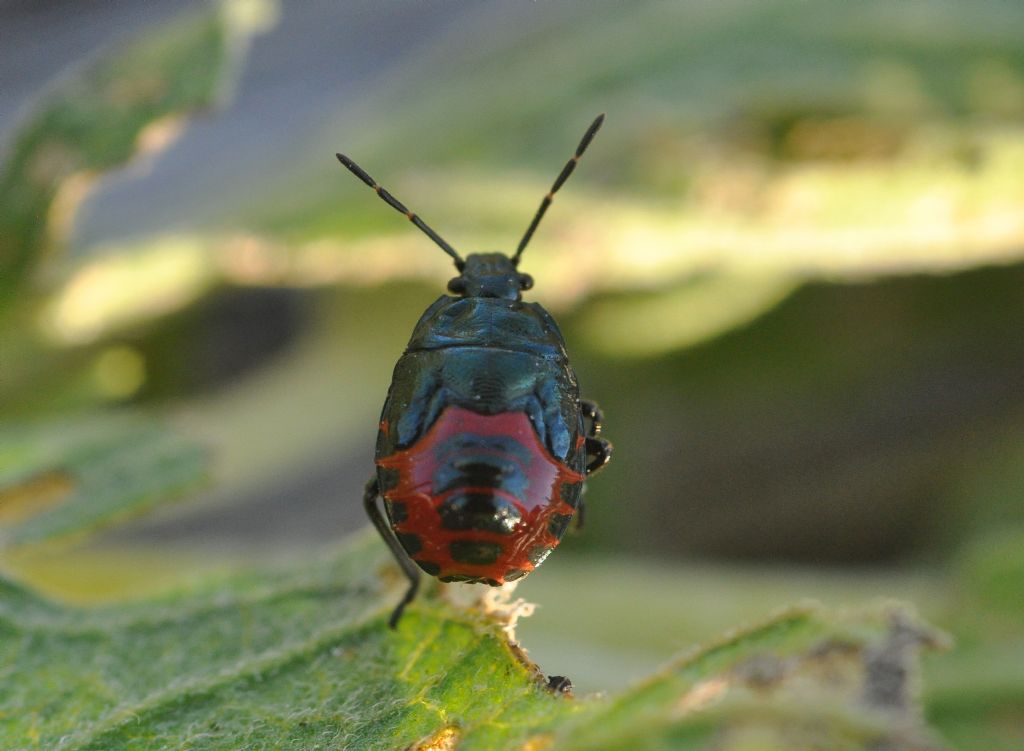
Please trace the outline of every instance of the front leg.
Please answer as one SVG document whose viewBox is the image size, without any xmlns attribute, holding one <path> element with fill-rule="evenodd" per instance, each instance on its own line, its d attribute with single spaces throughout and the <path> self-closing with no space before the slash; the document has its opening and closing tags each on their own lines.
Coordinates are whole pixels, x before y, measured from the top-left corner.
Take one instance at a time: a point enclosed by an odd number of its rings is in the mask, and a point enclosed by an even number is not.
<svg viewBox="0 0 1024 751">
<path fill-rule="evenodd" d="M 603 413 L 599 407 L 595 402 L 581 398 L 580 403 L 580 407 L 582 414 L 585 419 L 590 420 L 590 426 L 586 434 L 593 437 L 600 435 L 603 425 Z"/>
<path fill-rule="evenodd" d="M 603 424 L 603 413 L 595 402 L 587 400 L 580 400 L 580 407 L 583 416 L 589 423 L 585 440 L 585 451 L 589 460 L 586 466 L 585 472 L 588 476 L 604 466 L 611 459 L 612 445 L 606 440 L 599 437 Z M 581 531 L 585 522 L 585 499 L 581 496 L 577 509 L 576 529 Z"/>
<path fill-rule="evenodd" d="M 587 400 L 580 400 L 580 406 L 584 419 L 589 420 L 590 424 L 586 437 L 585 450 L 589 460 L 586 466 L 586 472 L 588 476 L 605 466 L 611 458 L 612 446 L 610 442 L 600 437 L 603 424 L 603 413 L 595 402 Z"/>
<path fill-rule="evenodd" d="M 404 596 L 391 614 L 388 624 L 391 629 L 395 629 L 400 618 L 405 608 L 416 596 L 420 579 L 419 569 L 402 548 L 387 520 L 381 512 L 376 502 L 379 495 L 379 484 L 376 476 L 366 484 L 363 501 L 366 511 L 371 521 L 384 541 L 410 583 L 409 587 Z"/>
</svg>

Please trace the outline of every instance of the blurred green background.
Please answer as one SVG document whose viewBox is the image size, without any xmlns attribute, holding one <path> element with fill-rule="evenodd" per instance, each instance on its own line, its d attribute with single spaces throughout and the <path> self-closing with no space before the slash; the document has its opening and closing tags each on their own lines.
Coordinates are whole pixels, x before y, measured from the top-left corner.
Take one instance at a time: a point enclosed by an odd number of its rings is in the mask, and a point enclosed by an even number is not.
<svg viewBox="0 0 1024 751">
<path fill-rule="evenodd" d="M 519 592 L 542 606 L 519 635 L 546 671 L 570 674 L 583 690 L 615 689 L 692 643 L 804 597 L 851 605 L 878 597 L 908 598 L 957 638 L 958 648 L 928 665 L 928 710 L 948 737 L 964 747 L 1019 748 L 1024 740 L 1024 218 L 1024 6 L 1005 2 L 678 2 L 282 3 L 251 0 L 186 11 L 177 3 L 9 3 L 3 6 L 0 214 L 0 411 L 8 446 L 116 417 L 161 417 L 212 451 L 210 482 L 182 502 L 78 544 L 11 548 L 4 569 L 53 594 L 78 600 L 109 599 L 166 587 L 217 568 L 303 555 L 365 526 L 359 500 L 390 373 L 418 316 L 454 273 L 448 258 L 336 164 L 334 151 L 347 152 L 461 251 L 511 250 L 588 122 L 602 110 L 608 121 L 523 257 L 538 299 L 559 318 L 585 395 L 601 403 L 616 457 L 588 489 L 588 521 Z M 0 526 L 56 502 L 66 490 L 46 472 L 22 470 L 11 448 L 1 455 Z M 169 59 L 180 73 L 171 84 L 146 68 Z"/>
</svg>

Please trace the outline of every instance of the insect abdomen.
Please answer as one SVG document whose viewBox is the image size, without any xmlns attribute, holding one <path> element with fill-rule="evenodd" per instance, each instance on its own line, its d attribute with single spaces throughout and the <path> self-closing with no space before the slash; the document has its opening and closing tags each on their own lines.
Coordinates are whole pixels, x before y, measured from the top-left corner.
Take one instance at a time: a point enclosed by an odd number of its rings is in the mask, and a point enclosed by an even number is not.
<svg viewBox="0 0 1024 751">
<path fill-rule="evenodd" d="M 572 517 L 581 492 L 583 475 L 556 461 L 540 442 L 526 413 L 506 412 L 487 416 L 452 404 L 444 409 L 430 430 L 412 446 L 377 460 L 391 525 L 403 547 L 423 570 L 446 581 L 473 581 L 496 585 L 526 576 L 556 546 Z"/>
</svg>

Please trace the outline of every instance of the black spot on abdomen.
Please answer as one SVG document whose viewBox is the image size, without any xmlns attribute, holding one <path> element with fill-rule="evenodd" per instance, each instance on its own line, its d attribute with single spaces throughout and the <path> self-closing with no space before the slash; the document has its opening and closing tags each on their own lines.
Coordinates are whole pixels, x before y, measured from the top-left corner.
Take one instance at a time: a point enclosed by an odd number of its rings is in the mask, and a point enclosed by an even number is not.
<svg viewBox="0 0 1024 751">
<path fill-rule="evenodd" d="M 396 536 L 404 549 L 410 557 L 415 556 L 422 548 L 422 542 L 419 536 L 413 533 L 403 532 L 396 532 Z"/>
<path fill-rule="evenodd" d="M 501 497 L 487 493 L 466 492 L 454 495 L 445 500 L 437 509 L 445 529 L 482 531 L 503 534 L 512 534 L 522 519 L 522 515 L 513 503 Z"/>
<path fill-rule="evenodd" d="M 457 540 L 450 543 L 449 549 L 452 559 L 457 562 L 472 565 L 490 565 L 497 561 L 502 552 L 502 547 L 499 543 L 483 541 L 465 540 Z"/>
<path fill-rule="evenodd" d="M 437 576 L 440 572 L 440 565 L 434 562 L 429 561 L 417 560 L 414 559 L 417 564 L 423 570 L 431 576 Z"/>
</svg>

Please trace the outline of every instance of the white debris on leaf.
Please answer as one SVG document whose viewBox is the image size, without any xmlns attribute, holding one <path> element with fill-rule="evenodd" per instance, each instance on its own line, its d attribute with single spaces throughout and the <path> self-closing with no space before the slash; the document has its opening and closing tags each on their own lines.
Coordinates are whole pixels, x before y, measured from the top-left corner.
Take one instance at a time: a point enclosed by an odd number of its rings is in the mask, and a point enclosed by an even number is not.
<svg viewBox="0 0 1024 751">
<path fill-rule="evenodd" d="M 476 584 L 449 584 L 443 588 L 444 597 L 453 604 L 465 608 L 478 608 L 502 623 L 502 628 L 510 642 L 516 643 L 515 629 L 519 619 L 531 616 L 536 609 L 536 605 L 521 598 L 512 599 L 518 582 L 509 582 L 499 587 L 492 587 Z"/>
<path fill-rule="evenodd" d="M 485 612 L 498 618 L 503 622 L 503 629 L 510 641 L 515 642 L 515 628 L 520 618 L 531 616 L 535 611 L 537 605 L 522 598 L 512 598 L 518 582 L 509 582 L 498 588 L 488 588 L 481 598 L 481 604 Z"/>
</svg>

